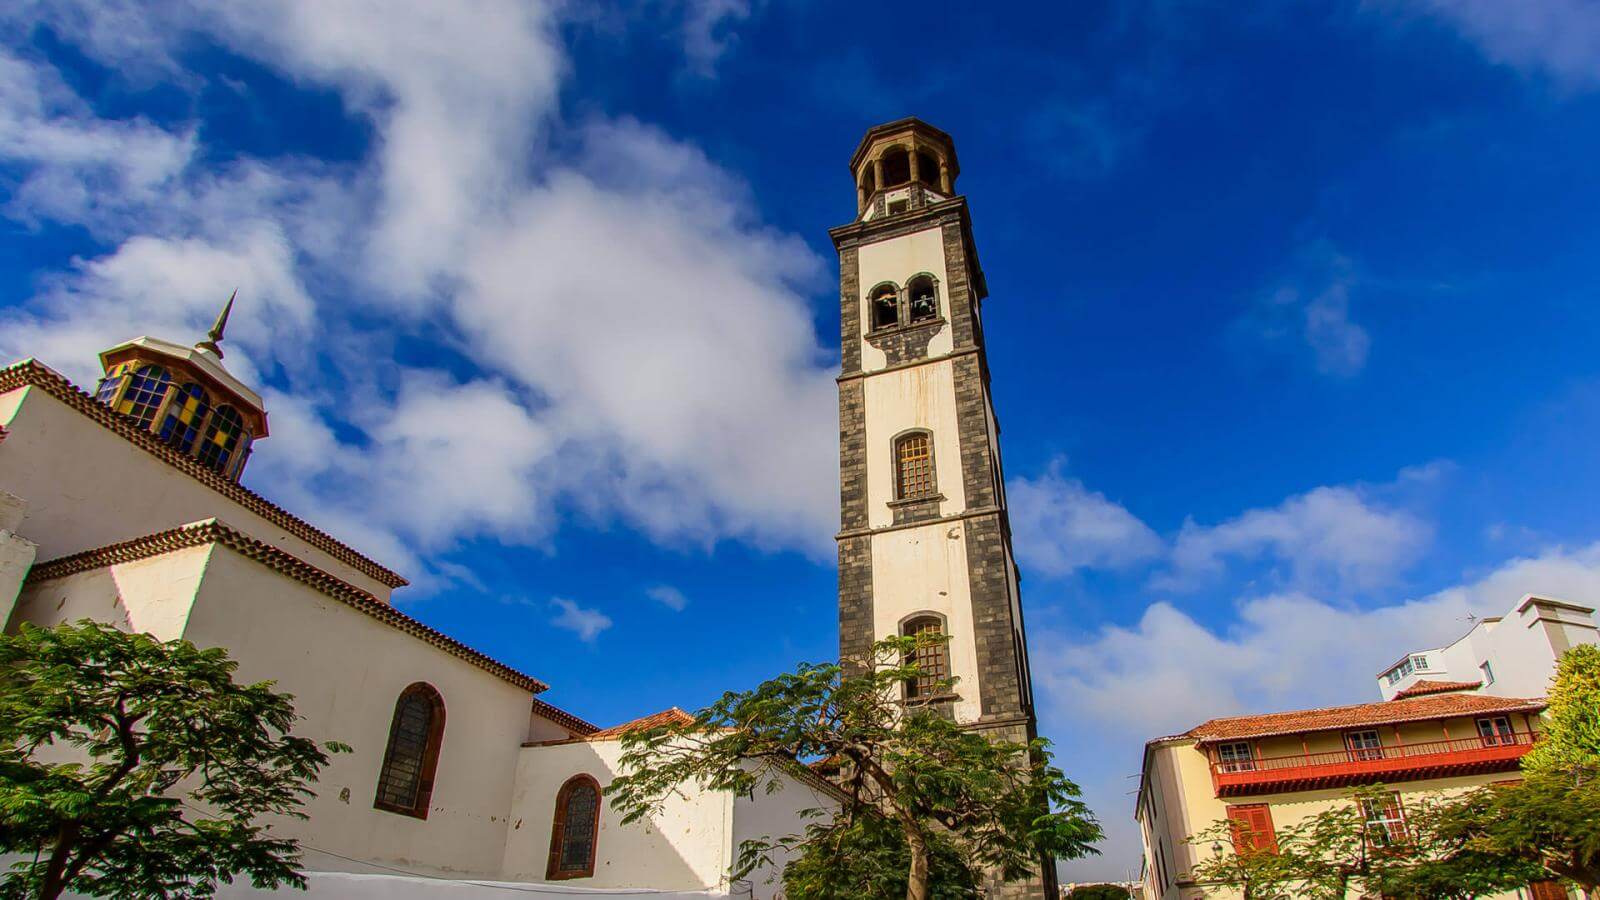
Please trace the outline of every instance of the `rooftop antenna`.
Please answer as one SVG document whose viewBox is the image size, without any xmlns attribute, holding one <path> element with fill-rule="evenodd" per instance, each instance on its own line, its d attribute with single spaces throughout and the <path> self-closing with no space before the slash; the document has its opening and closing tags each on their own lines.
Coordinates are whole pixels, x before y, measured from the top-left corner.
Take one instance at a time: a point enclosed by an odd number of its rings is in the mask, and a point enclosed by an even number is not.
<svg viewBox="0 0 1600 900">
<path fill-rule="evenodd" d="M 210 351 L 220 359 L 224 355 L 218 344 L 223 340 L 225 328 L 239 289 L 235 288 L 212 326 L 205 339 L 194 346 L 198 349 Z"/>
</svg>

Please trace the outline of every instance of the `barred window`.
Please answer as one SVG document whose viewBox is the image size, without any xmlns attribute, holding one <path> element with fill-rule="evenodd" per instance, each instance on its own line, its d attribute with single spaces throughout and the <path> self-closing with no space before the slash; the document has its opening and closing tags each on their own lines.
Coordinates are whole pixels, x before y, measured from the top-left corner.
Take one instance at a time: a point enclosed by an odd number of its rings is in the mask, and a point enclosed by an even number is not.
<svg viewBox="0 0 1600 900">
<path fill-rule="evenodd" d="M 897 471 L 896 498 L 903 501 L 931 496 L 935 493 L 931 441 L 931 435 L 926 432 L 916 432 L 899 437 L 895 445 L 895 454 Z"/>
<path fill-rule="evenodd" d="M 375 808 L 426 819 L 444 730 L 445 711 L 441 696 L 430 684 L 417 683 L 408 687 L 397 700 L 377 788 Z"/>
<path fill-rule="evenodd" d="M 186 382 L 175 394 L 159 432 L 160 438 L 184 454 L 192 452 L 210 409 L 209 397 L 199 385 Z"/>
<path fill-rule="evenodd" d="M 241 439 L 244 434 L 244 423 L 238 412 L 230 406 L 223 405 L 218 407 L 206 427 L 204 440 L 201 442 L 197 457 L 202 464 L 216 471 L 226 474 L 230 472 L 230 462 L 240 449 Z"/>
<path fill-rule="evenodd" d="M 547 870 L 547 880 L 555 880 L 590 877 L 594 874 L 601 803 L 600 785 L 589 775 L 577 775 L 567 781 L 558 793 Z"/>
<path fill-rule="evenodd" d="M 148 428 L 154 421 L 171 387 L 171 376 L 166 370 L 156 366 L 144 366 L 132 374 L 128 386 L 116 408 L 118 412 L 130 417 L 142 428 Z"/>
<path fill-rule="evenodd" d="M 947 643 L 938 642 L 918 647 L 912 651 L 907 661 L 918 666 L 920 675 L 905 682 L 906 698 L 910 700 L 931 698 L 947 692 L 945 683 L 949 677 Z M 902 628 L 902 634 L 910 638 L 924 635 L 937 636 L 943 634 L 943 621 L 935 616 L 923 616 L 907 621 Z"/>
</svg>

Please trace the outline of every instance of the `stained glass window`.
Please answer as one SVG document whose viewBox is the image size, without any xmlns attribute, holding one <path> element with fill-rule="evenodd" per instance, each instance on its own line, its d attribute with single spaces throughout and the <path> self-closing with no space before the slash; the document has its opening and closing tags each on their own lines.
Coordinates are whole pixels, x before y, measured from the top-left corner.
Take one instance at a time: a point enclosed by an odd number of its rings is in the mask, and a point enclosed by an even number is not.
<svg viewBox="0 0 1600 900">
<path fill-rule="evenodd" d="M 907 661 L 918 665 L 919 676 L 906 682 L 906 694 L 908 699 L 933 697 L 946 692 L 948 676 L 947 643 L 937 642 L 915 648 Z M 910 637 L 925 635 L 937 636 L 943 634 L 942 621 L 936 617 L 927 616 L 907 622 L 903 629 L 903 635 Z"/>
<path fill-rule="evenodd" d="M 375 807 L 425 818 L 431 793 L 433 777 L 443 733 L 443 701 L 431 686 L 419 683 L 408 688 L 397 701 L 379 780 Z"/>
<path fill-rule="evenodd" d="M 166 370 L 156 366 L 143 366 L 132 374 L 128 386 L 116 408 L 118 412 L 130 417 L 141 427 L 148 428 L 153 422 L 170 388 L 171 376 Z"/>
<path fill-rule="evenodd" d="M 228 473 L 230 461 L 238 450 L 244 430 L 243 420 L 234 408 L 224 405 L 217 408 L 206 427 L 205 436 L 200 445 L 197 457 L 202 464 L 219 472 Z"/>
<path fill-rule="evenodd" d="M 111 404 L 132 368 L 132 363 L 122 363 L 106 371 L 97 388 L 96 398 L 100 403 Z"/>
<path fill-rule="evenodd" d="M 897 480 L 897 499 L 905 500 L 921 498 L 934 493 L 934 487 L 930 435 L 924 432 L 918 432 L 901 437 L 896 444 Z"/>
<path fill-rule="evenodd" d="M 210 407 L 208 396 L 200 386 L 191 382 L 183 385 L 175 394 L 159 432 L 160 438 L 179 451 L 186 453 L 191 452 L 200 434 Z"/>
<path fill-rule="evenodd" d="M 579 775 L 569 780 L 558 793 L 556 813 L 552 834 L 552 845 L 547 878 L 560 879 L 593 876 L 600 810 L 600 794 L 598 785 L 591 777 Z"/>
</svg>

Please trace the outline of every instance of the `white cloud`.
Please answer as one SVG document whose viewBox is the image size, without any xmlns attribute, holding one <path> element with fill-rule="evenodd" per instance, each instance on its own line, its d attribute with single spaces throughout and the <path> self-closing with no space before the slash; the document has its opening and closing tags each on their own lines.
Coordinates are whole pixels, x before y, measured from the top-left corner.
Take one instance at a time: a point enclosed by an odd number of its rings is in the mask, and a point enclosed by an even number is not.
<svg viewBox="0 0 1600 900">
<path fill-rule="evenodd" d="M 1240 323 L 1245 331 L 1269 343 L 1302 345 L 1310 351 L 1316 369 L 1323 374 L 1338 377 L 1352 377 L 1366 366 L 1371 346 L 1370 333 L 1351 318 L 1351 290 L 1359 283 L 1352 262 L 1327 244 L 1316 243 L 1301 251 L 1294 265 L 1295 272 L 1281 284 L 1264 295 Z"/>
<path fill-rule="evenodd" d="M 1080 480 L 1063 475 L 1064 462 L 1057 459 L 1041 477 L 1014 479 L 1006 488 L 1020 560 L 1029 570 L 1062 577 L 1084 568 L 1122 568 L 1158 557 L 1165 551 L 1161 538 L 1135 515 L 1100 492 L 1087 489 Z"/>
<path fill-rule="evenodd" d="M 1180 732 L 1216 716 L 1378 701 L 1376 672 L 1406 651 L 1441 645 L 1460 636 L 1471 626 L 1467 615 L 1501 615 L 1525 593 L 1542 593 L 1592 604 L 1600 600 L 1600 542 L 1575 549 L 1551 548 L 1536 556 L 1508 560 L 1489 573 L 1416 599 L 1367 608 L 1340 605 L 1306 593 L 1285 593 L 1242 599 L 1226 622 L 1210 625 L 1167 603 L 1152 604 L 1132 626 L 1107 626 L 1088 636 L 1043 632 L 1033 635 L 1033 664 L 1045 734 L 1058 738 L 1069 775 L 1079 778 L 1111 835 L 1103 861 L 1071 866 L 1080 877 L 1110 877 L 1137 863 L 1138 837 L 1131 823 L 1131 775 L 1139 771 L 1142 742 L 1158 736 Z"/>
<path fill-rule="evenodd" d="M 1446 23 L 1475 45 L 1492 61 L 1524 70 L 1543 72 L 1566 86 L 1590 88 L 1600 85 L 1600 6 L 1586 0 L 1408 0 L 1377 4 L 1381 8 L 1408 8 L 1426 13 Z"/>
<path fill-rule="evenodd" d="M 646 592 L 647 596 L 674 611 L 682 611 L 688 606 L 688 599 L 680 589 L 666 585 L 660 585 L 649 588 Z"/>
<path fill-rule="evenodd" d="M 550 605 L 560 611 L 550 622 L 557 627 L 574 632 L 582 642 L 592 643 L 600 633 L 611 627 L 613 623 L 610 618 L 597 610 L 582 607 L 572 601 L 558 597 L 551 599 Z"/>
<path fill-rule="evenodd" d="M 729 50 L 735 39 L 732 29 L 735 25 L 748 19 L 752 13 L 751 0 L 685 0 L 684 5 L 682 33 L 685 58 L 693 70 L 703 76 L 710 76 L 721 57 Z"/>
<path fill-rule="evenodd" d="M 1223 572 L 1229 559 L 1266 559 L 1288 583 L 1296 585 L 1327 585 L 1339 588 L 1369 588 L 1383 584 L 1416 560 L 1432 540 L 1432 526 L 1412 513 L 1383 506 L 1360 488 L 1323 486 L 1289 498 L 1276 507 L 1250 510 L 1212 527 L 1186 521 L 1174 542 L 1170 570 L 1152 578 L 1152 587 L 1174 590 L 1190 589 Z"/>
</svg>

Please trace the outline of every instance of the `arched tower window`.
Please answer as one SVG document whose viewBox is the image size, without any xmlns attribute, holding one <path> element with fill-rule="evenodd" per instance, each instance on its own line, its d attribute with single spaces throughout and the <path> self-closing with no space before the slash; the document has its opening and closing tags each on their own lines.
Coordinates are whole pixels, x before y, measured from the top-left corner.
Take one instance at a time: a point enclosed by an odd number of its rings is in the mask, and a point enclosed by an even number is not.
<svg viewBox="0 0 1600 900">
<path fill-rule="evenodd" d="M 921 274 L 908 281 L 907 292 L 909 299 L 910 319 L 913 323 L 937 318 L 940 313 L 935 280 L 931 275 Z"/>
<path fill-rule="evenodd" d="M 918 180 L 922 183 L 936 189 L 941 189 L 939 163 L 936 157 L 927 152 L 919 150 L 916 154 L 918 170 Z"/>
<path fill-rule="evenodd" d="M 904 148 L 896 147 L 885 152 L 882 157 L 882 163 L 883 187 L 891 187 L 906 183 L 911 180 L 910 166 L 910 154 Z"/>
<path fill-rule="evenodd" d="M 209 398 L 203 388 L 193 382 L 184 384 L 175 394 L 159 431 L 159 436 L 171 446 L 183 453 L 190 453 L 200 435 L 210 408 Z"/>
<path fill-rule="evenodd" d="M 899 323 L 899 292 L 893 284 L 883 284 L 873 290 L 870 301 L 871 319 L 871 328 L 876 329 L 894 326 Z"/>
<path fill-rule="evenodd" d="M 907 662 L 916 664 L 919 668 L 919 676 L 904 683 L 906 700 L 923 700 L 946 694 L 949 675 L 947 643 L 940 641 L 915 648 L 908 657 Z M 901 633 L 907 637 L 916 637 L 924 635 L 939 636 L 945 633 L 943 620 L 939 616 L 928 614 L 909 619 L 902 624 Z"/>
<path fill-rule="evenodd" d="M 896 500 L 911 500 L 934 496 L 935 486 L 932 452 L 931 434 L 925 431 L 914 431 L 901 436 L 895 440 L 894 449 L 896 468 Z"/>
<path fill-rule="evenodd" d="M 379 778 L 374 806 L 380 809 L 426 819 L 445 726 L 445 710 L 441 695 L 430 685 L 419 682 L 407 687 L 401 694 L 396 703 L 386 750 Z"/>
<path fill-rule="evenodd" d="M 128 385 L 116 407 L 118 412 L 130 417 L 142 428 L 148 428 L 154 421 L 171 387 L 171 375 L 162 367 L 146 365 L 140 368 L 131 375 Z"/>
<path fill-rule="evenodd" d="M 547 881 L 591 877 L 594 873 L 601 804 L 600 785 L 589 775 L 577 775 L 568 780 L 562 787 L 557 796 L 547 871 Z"/>
<path fill-rule="evenodd" d="M 239 453 L 245 430 L 242 418 L 232 406 L 222 405 L 217 408 L 208 423 L 197 454 L 199 462 L 216 471 L 226 474 L 232 471 L 232 464 Z"/>
</svg>

